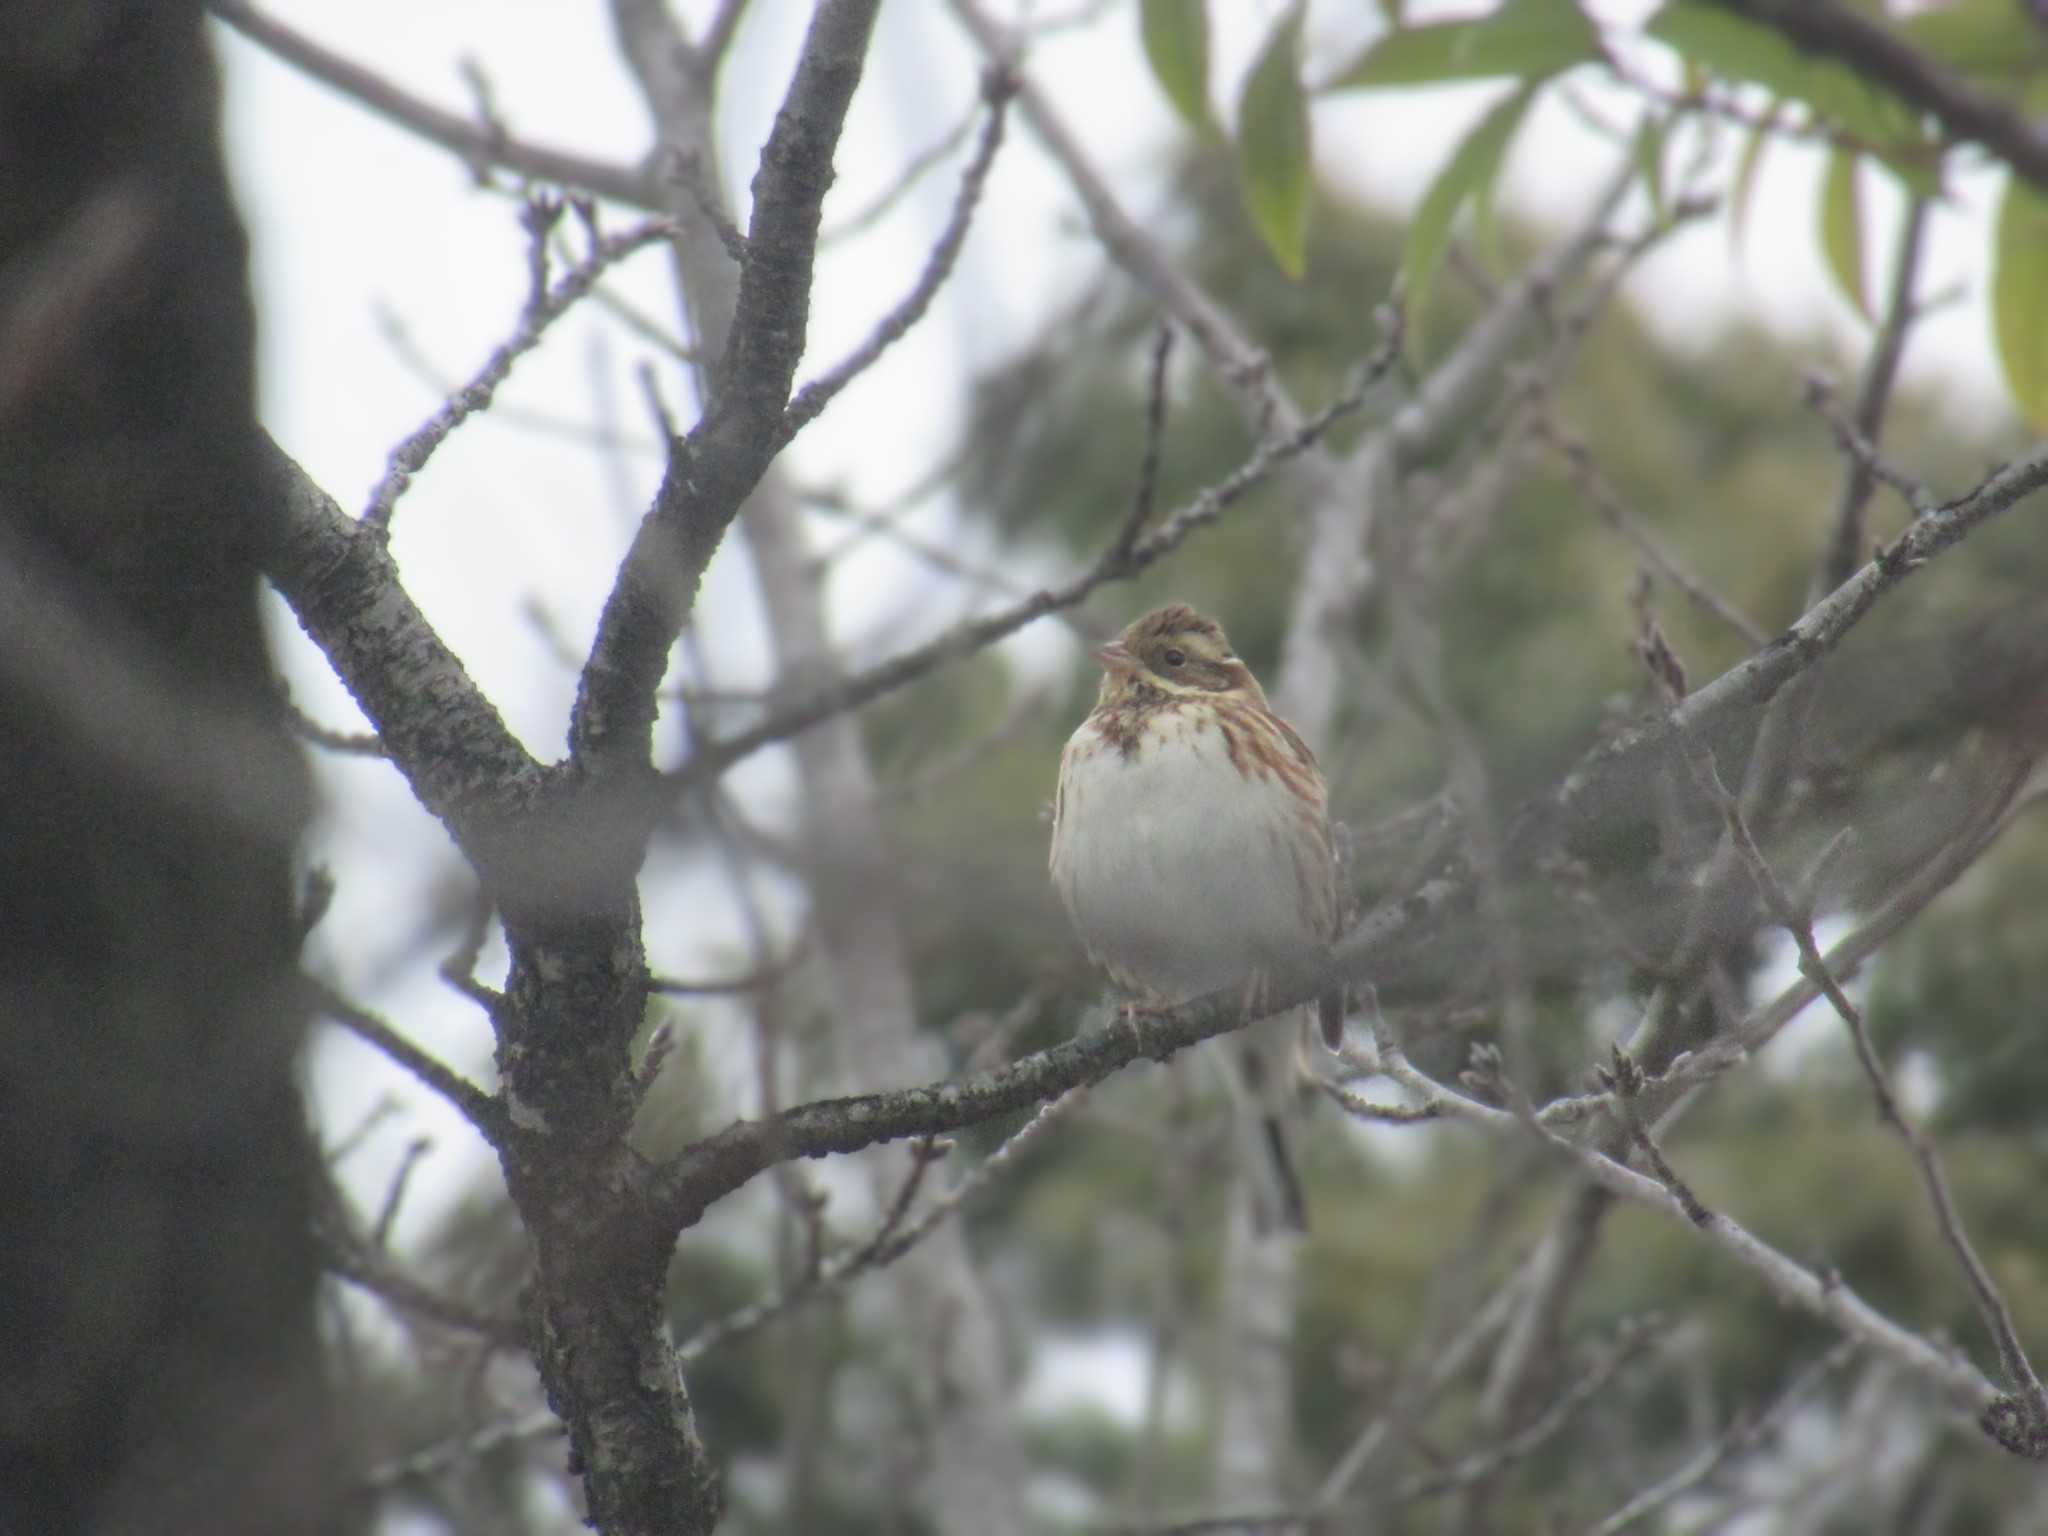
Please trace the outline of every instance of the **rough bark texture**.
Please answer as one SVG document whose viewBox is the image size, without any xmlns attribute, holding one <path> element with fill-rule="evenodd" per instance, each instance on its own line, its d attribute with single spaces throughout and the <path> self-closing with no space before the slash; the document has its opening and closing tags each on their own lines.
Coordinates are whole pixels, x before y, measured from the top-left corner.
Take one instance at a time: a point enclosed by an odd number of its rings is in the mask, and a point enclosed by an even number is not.
<svg viewBox="0 0 2048 1536">
<path fill-rule="evenodd" d="M 794 744 L 805 809 L 799 844 L 805 848 L 819 954 L 846 1037 L 837 1039 L 835 1088 L 850 1089 L 878 1082 L 902 1086 L 939 1079 L 948 1069 L 943 1050 L 919 1029 L 909 957 L 889 887 L 888 862 L 872 776 L 856 718 L 843 714 L 798 737 Z M 916 1503 L 939 1530 L 975 1529 L 995 1535 L 1023 1529 L 1024 1460 L 1008 1405 L 1009 1380 L 1000 1322 L 957 1225 L 948 1223 L 892 1269 L 903 1379 L 917 1387 L 929 1437 Z M 801 513 L 771 469 L 749 500 L 740 523 L 769 614 L 778 688 L 825 682 L 832 672 L 832 648 L 818 576 L 804 537 Z M 717 165 L 712 80 L 675 62 L 691 58 L 664 9 L 634 0 L 615 0 L 614 25 L 668 151 L 698 165 Z M 716 359 L 721 379 L 737 365 L 726 340 L 740 330 L 747 295 L 740 274 L 684 198 L 670 210 L 688 231 L 675 245 L 679 298 L 701 349 Z M 875 1152 L 865 1162 L 878 1205 L 886 1208 L 901 1168 Z M 923 1328 L 911 1320 L 944 1320 Z"/>
<path fill-rule="evenodd" d="M 304 1025 L 289 981 L 297 941 L 289 859 L 307 802 L 302 764 L 276 718 L 256 599 L 252 324 L 243 236 L 219 161 L 215 73 L 195 3 L 47 4 L 8 8 L 0 20 L 0 842 L 0 1154 L 7 1239 L 0 1252 L 0 1532 L 291 1532 L 345 1528 L 336 1488 L 350 1461 L 327 1416 L 314 1314 L 318 1271 L 307 1217 L 312 1150 L 293 1074 Z"/>
<path fill-rule="evenodd" d="M 268 571 L 374 725 L 393 763 L 462 849 L 503 922 L 511 963 L 503 994 L 490 999 L 503 1097 L 478 1126 L 497 1148 L 509 1189 L 535 1247 L 528 1297 L 532 1348 L 551 1405 L 564 1421 L 593 1524 L 614 1535 L 710 1531 L 722 1501 L 662 1315 L 663 1286 L 677 1226 L 626 1136 L 638 1098 L 630 1057 L 649 989 L 636 876 L 660 805 L 651 758 L 656 688 L 706 562 L 778 447 L 782 409 L 803 344 L 819 204 L 873 19 L 874 0 L 826 0 L 817 10 L 758 173 L 729 346 L 696 428 L 673 444 L 668 477 L 620 572 L 579 691 L 567 762 L 544 767 L 520 746 L 406 593 L 378 529 L 349 521 L 279 453 L 265 455 L 265 488 L 287 525 L 265 553 Z M 645 0 L 622 0 L 621 11 L 649 25 L 665 13 Z"/>
</svg>

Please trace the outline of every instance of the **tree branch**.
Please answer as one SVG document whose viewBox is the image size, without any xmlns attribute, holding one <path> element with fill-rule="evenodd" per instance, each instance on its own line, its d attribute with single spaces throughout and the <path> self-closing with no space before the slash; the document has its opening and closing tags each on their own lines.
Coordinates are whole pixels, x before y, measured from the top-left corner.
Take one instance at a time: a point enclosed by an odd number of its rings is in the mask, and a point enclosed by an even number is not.
<svg viewBox="0 0 2048 1536">
<path fill-rule="evenodd" d="M 862 1273 L 894 1264 L 1012 1163 L 1020 1151 L 1037 1139 L 1047 1126 L 1081 1097 L 1076 1091 L 1041 1104 L 1034 1116 L 907 1225 L 908 1199 L 901 1199 L 864 1244 L 827 1260 L 816 1275 L 796 1286 L 712 1321 L 678 1347 L 678 1358 L 687 1365 L 718 1346 L 758 1330 L 800 1306 L 836 1293 Z M 906 1185 L 905 1194 L 914 1194 L 914 1186 Z"/>
<path fill-rule="evenodd" d="M 1984 1427 L 2008 1449 L 2035 1460 L 2048 1459 L 2048 1394 L 2025 1352 L 2008 1305 L 1966 1232 L 1937 1152 L 1930 1138 L 1902 1108 L 1871 1040 L 1864 1018 L 1822 956 L 1809 917 L 1796 907 L 1751 834 L 1738 801 L 1719 779 L 1711 754 L 1698 747 L 1689 754 L 1696 781 L 1723 816 L 1735 846 L 1774 921 L 1795 940 L 1801 974 L 1817 986 L 1849 1030 L 1856 1057 L 1870 1085 L 1881 1122 L 1901 1139 L 1915 1162 L 1940 1231 L 1964 1275 L 2014 1394 L 2004 1415 L 1996 1420 L 1987 1412 Z M 1657 1167 L 1658 1174 L 1699 1224 L 1704 1225 L 1696 1202 L 1666 1167 Z M 1652 1143 L 1641 1141 L 1654 1164 L 1661 1162 Z"/>
<path fill-rule="evenodd" d="M 688 436 L 673 444 L 664 480 L 625 560 L 601 618 L 571 720 L 571 754 L 585 766 L 644 770 L 651 759 L 656 694 L 673 641 L 692 610 L 701 576 L 734 517 L 780 447 L 780 424 L 805 339 L 820 211 L 846 111 L 859 79 L 878 0 L 822 0 L 811 21 L 796 72 L 762 153 L 731 333 L 716 369 L 706 413 Z"/>
<path fill-rule="evenodd" d="M 1441 1112 L 1503 1135 L 1535 1134 L 1585 1176 L 1616 1196 L 1660 1210 L 1701 1234 L 1711 1245 L 1762 1280 L 1776 1298 L 1828 1321 L 1936 1390 L 1953 1405 L 1981 1416 L 2002 1400 L 1994 1385 L 1965 1360 L 1902 1327 L 1868 1305 L 1835 1275 L 1815 1273 L 1767 1244 L 1724 1214 L 1709 1212 L 1702 1223 L 1656 1178 L 1635 1172 L 1594 1149 L 1581 1146 L 1542 1128 L 1537 1119 L 1494 1107 L 1451 1090 L 1416 1070 L 1388 1037 L 1381 1038 L 1381 1069 L 1422 1103 L 1436 1105 Z"/>
<path fill-rule="evenodd" d="M 1713 0 L 1722 7 L 1781 32 L 1803 50 L 1843 62 L 1864 79 L 1883 86 L 1909 104 L 1935 117 L 1951 139 L 1979 143 L 2039 188 L 2048 192 L 2048 140 L 2015 110 L 1971 90 L 1891 30 L 1848 9 L 1837 0 Z"/>
<path fill-rule="evenodd" d="M 456 1108 L 494 1148 L 503 1142 L 510 1126 L 503 1104 L 385 1023 L 320 982 L 305 977 L 302 982 L 311 1006 L 371 1044 Z"/>
<path fill-rule="evenodd" d="M 1122 555 L 1114 543 L 1085 571 L 1059 587 L 1039 591 L 1006 609 L 955 626 L 926 643 L 867 669 L 832 682 L 812 696 L 780 710 L 754 726 L 703 746 L 671 778 L 681 787 L 722 771 L 756 751 L 907 684 L 942 665 L 985 648 L 1037 619 L 1077 605 L 1101 585 L 1130 578 L 1170 553 L 1199 528 L 1209 524 L 1284 464 L 1308 451 L 1336 422 L 1358 409 L 1368 388 L 1398 361 L 1398 345 L 1388 344 L 1375 353 L 1349 388 L 1290 435 L 1263 441 L 1236 470 L 1203 491 L 1153 533 L 1139 539 Z"/>
<path fill-rule="evenodd" d="M 868 338 L 846 359 L 800 389 L 784 411 L 781 433 L 785 443 L 816 418 L 845 386 L 874 363 L 917 323 L 953 270 L 1002 141 L 1009 100 L 1014 91 L 1014 81 L 996 70 L 984 78 L 983 93 L 989 112 L 976 152 L 963 174 L 947 224 L 929 254 L 912 290 L 878 323 Z"/>
<path fill-rule="evenodd" d="M 1161 1061 L 1203 1040 L 1247 1027 L 1243 989 L 1234 983 L 1168 1012 L 1120 1020 L 1111 1027 L 1093 1029 L 1000 1068 L 921 1086 L 803 1104 L 764 1120 L 741 1120 L 693 1144 L 657 1172 L 652 1201 L 678 1232 L 694 1224 L 710 1204 L 779 1162 L 853 1151 L 890 1140 L 944 1134 L 1050 1100 L 1076 1087 L 1092 1084 L 1143 1058 Z M 1369 916 L 1337 947 L 1332 966 L 1312 977 L 1278 978 L 1262 1004 L 1277 1015 L 1327 992 L 1336 977 L 1365 975 L 1376 956 L 1401 941 L 1449 898 L 1449 882 L 1437 882 Z"/>
<path fill-rule="evenodd" d="M 266 435 L 258 452 L 273 535 L 262 555 L 264 570 L 374 726 L 378 738 L 425 808 L 439 820 L 488 881 L 497 868 L 498 830 L 517 804 L 539 793 L 543 773 L 406 592 L 386 542 L 351 519 Z"/>
<path fill-rule="evenodd" d="M 451 392 L 431 418 L 390 452 L 386 472 L 374 489 L 361 519 L 367 526 L 387 535 L 395 504 L 446 438 L 469 417 L 487 409 L 519 358 L 537 347 L 548 329 L 590 293 L 601 275 L 647 246 L 675 235 L 675 225 L 664 217 L 647 220 L 619 234 L 598 236 L 593 222 L 590 251 L 551 286 L 545 282 L 546 239 L 562 205 L 553 199 L 536 199 L 528 203 L 526 220 L 533 247 L 533 286 L 511 335 L 494 349 L 472 378 Z"/>
<path fill-rule="evenodd" d="M 1964 539 L 1978 527 L 2048 484 L 2048 442 L 1998 471 L 1967 494 L 1920 517 L 1897 540 L 1761 650 L 1697 690 L 1655 722 L 1620 735 L 1588 755 L 1559 788 L 1555 806 L 1566 815 L 1595 814 L 1622 777 L 1640 773 L 1646 758 L 1673 750 L 1683 734 L 1698 733 L 1711 741 L 1717 729 L 1770 701 L 1780 689 L 1834 649 L 1879 600 L 1931 560 Z"/>
<path fill-rule="evenodd" d="M 399 88 L 379 74 L 341 56 L 239 0 L 208 0 L 210 10 L 224 23 L 254 43 L 381 116 L 454 153 L 475 171 L 497 165 L 532 180 L 554 182 L 654 212 L 662 208 L 658 186 L 641 170 L 587 158 L 510 137 L 495 127 L 439 108 Z"/>
</svg>

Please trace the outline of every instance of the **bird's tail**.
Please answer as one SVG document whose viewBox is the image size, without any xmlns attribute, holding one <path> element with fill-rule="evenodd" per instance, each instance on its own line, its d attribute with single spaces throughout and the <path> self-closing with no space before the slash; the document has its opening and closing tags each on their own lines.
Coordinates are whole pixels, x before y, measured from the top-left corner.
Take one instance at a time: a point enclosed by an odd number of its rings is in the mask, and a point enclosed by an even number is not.
<svg viewBox="0 0 2048 1536">
<path fill-rule="evenodd" d="M 1253 1203 L 1254 1229 L 1262 1234 L 1280 1230 L 1304 1232 L 1308 1229 L 1308 1211 L 1295 1150 L 1304 1107 L 1298 1085 L 1297 1057 L 1303 1045 L 1300 1011 L 1292 1011 L 1247 1030 L 1236 1041 L 1235 1074 L 1239 1085 L 1237 1119 L 1244 1134 L 1244 1161 Z"/>
</svg>

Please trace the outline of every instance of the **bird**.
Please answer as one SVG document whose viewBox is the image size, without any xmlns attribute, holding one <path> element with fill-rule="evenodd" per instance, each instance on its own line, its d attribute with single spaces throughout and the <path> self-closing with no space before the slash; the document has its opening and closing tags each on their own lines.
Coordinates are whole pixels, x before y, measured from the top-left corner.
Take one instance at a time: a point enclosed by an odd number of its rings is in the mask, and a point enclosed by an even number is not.
<svg viewBox="0 0 2048 1536">
<path fill-rule="evenodd" d="M 1272 707 L 1253 672 L 1235 653 L 1221 625 L 1183 602 L 1146 612 L 1093 654 L 1103 673 L 1095 706 L 1064 746 L 1054 797 L 1050 875 L 1087 954 L 1138 1007 L 1171 1006 L 1233 984 L 1243 989 L 1247 1013 L 1256 1013 L 1271 981 L 1324 964 L 1341 920 L 1338 873 L 1323 773 L 1307 743 Z M 1283 1049 L 1252 1039 L 1238 1055 L 1251 1097 L 1260 1105 L 1272 1187 L 1254 1202 L 1261 1226 L 1306 1227 L 1306 1213 L 1284 1133 L 1300 1026 L 1289 1019 Z M 1323 1041 L 1334 1051 L 1342 1042 L 1344 1003 L 1341 987 L 1316 1000 Z"/>
</svg>

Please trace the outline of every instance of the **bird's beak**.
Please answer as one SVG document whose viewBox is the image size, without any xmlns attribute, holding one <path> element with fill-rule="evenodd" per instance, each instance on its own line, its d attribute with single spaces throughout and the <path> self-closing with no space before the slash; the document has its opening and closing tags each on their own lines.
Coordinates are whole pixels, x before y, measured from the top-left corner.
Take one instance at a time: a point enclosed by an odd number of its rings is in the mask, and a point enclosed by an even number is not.
<svg viewBox="0 0 2048 1536">
<path fill-rule="evenodd" d="M 1110 642 L 1097 648 L 1091 653 L 1093 658 L 1104 671 L 1114 674 L 1123 674 L 1136 670 L 1137 658 L 1120 640 Z"/>
</svg>

